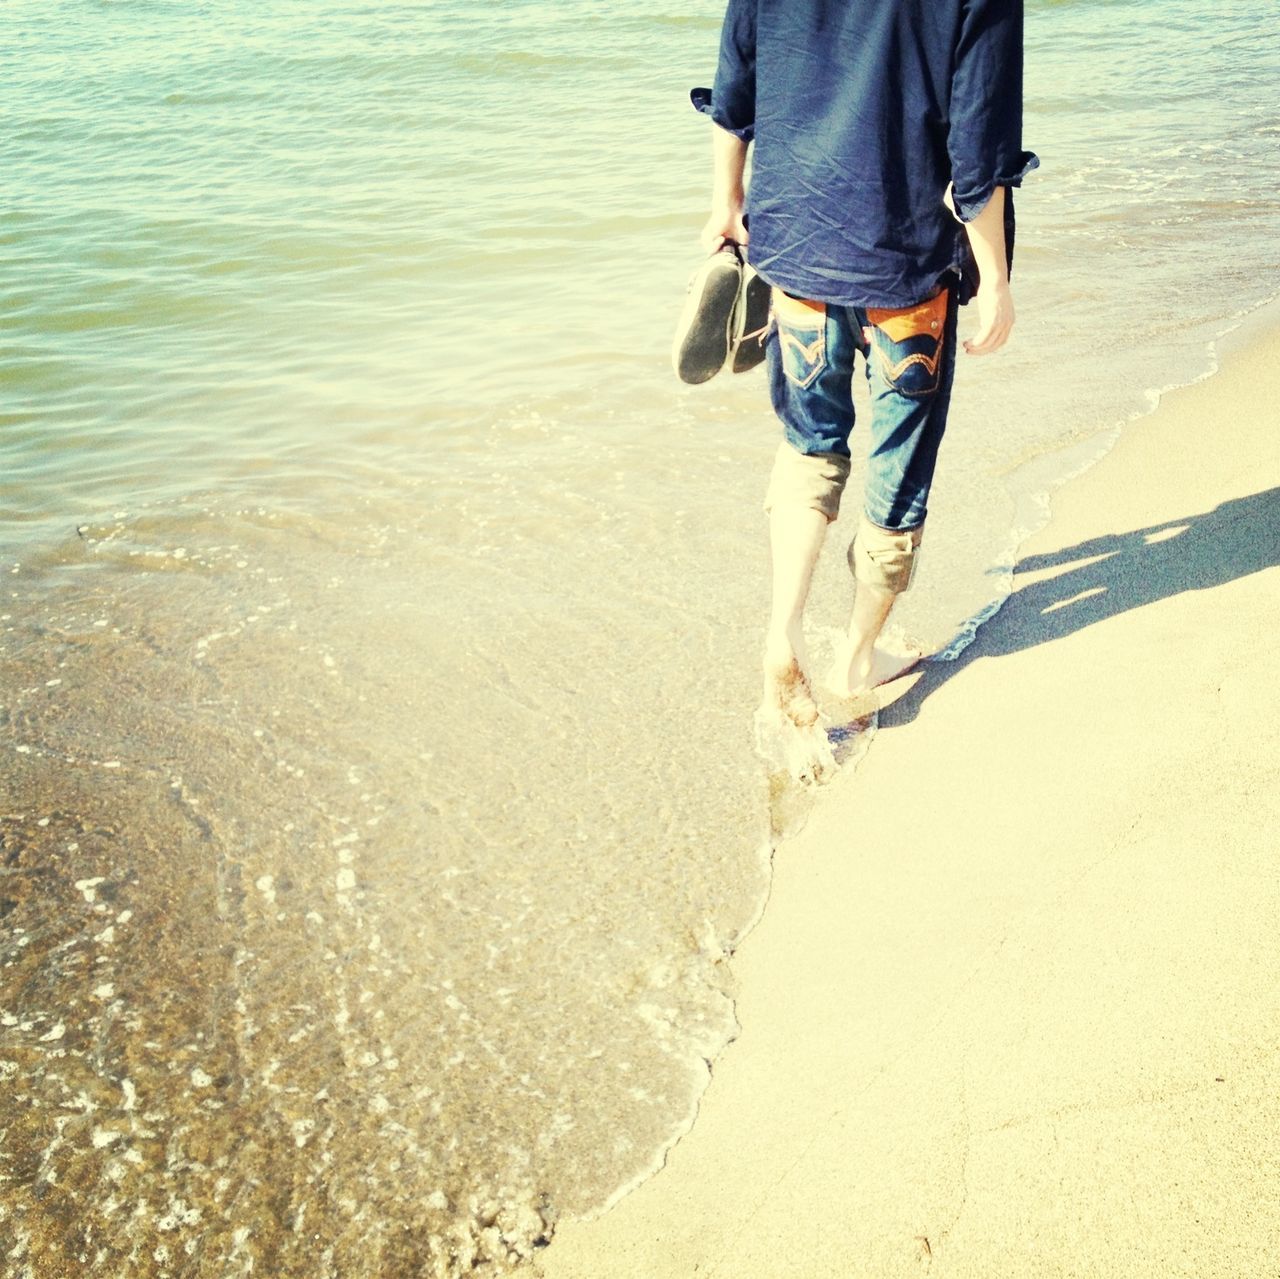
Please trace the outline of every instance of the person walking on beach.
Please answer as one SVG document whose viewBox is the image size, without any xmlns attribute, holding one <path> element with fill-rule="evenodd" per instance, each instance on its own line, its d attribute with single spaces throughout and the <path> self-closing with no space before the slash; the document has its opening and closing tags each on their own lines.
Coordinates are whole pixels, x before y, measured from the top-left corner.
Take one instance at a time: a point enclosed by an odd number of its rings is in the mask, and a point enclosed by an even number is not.
<svg viewBox="0 0 1280 1279">
<path fill-rule="evenodd" d="M 1012 189 L 1039 160 L 1021 147 L 1023 8 L 1021 0 L 728 0 L 713 91 L 693 90 L 693 103 L 714 121 L 712 209 L 701 236 L 708 251 L 743 245 L 751 265 L 772 287 L 773 322 L 766 344 L 771 401 L 784 429 L 764 502 L 771 521 L 772 603 L 764 657 L 764 698 L 757 719 L 796 772 L 817 771 L 830 759 L 811 690 L 801 624 L 812 573 L 849 474 L 854 358 L 861 353 L 870 390 L 869 450 L 861 518 L 848 554 L 855 590 L 848 635 L 825 682 L 837 697 L 849 698 L 900 672 L 877 661 L 876 643 L 896 599 L 912 582 L 926 521 L 927 501 L 950 404 L 959 306 L 976 299 L 979 331 L 963 345 L 970 356 L 992 355 L 1007 343 L 1016 316 L 1009 283 L 1013 225 Z M 749 194 L 744 179 L 748 147 L 755 143 Z"/>
</svg>

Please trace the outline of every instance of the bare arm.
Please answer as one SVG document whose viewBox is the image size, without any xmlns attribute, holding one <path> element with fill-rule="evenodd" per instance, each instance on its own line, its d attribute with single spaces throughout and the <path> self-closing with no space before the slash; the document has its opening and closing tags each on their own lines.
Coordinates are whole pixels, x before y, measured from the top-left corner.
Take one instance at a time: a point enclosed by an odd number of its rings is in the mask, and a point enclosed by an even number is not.
<svg viewBox="0 0 1280 1279">
<path fill-rule="evenodd" d="M 1004 225 L 1009 193 L 1039 161 L 1021 148 L 1024 0 L 965 0 L 955 51 L 948 131 L 948 147 L 953 185 L 952 211 L 965 224 L 972 253 L 981 276 L 977 296 L 979 321 L 978 334 L 964 345 L 969 354 L 991 354 L 1005 345 L 1015 318 L 1009 284 Z"/>
<path fill-rule="evenodd" d="M 1006 188 L 998 185 L 982 211 L 964 225 L 980 276 L 980 284 L 976 295 L 979 317 L 979 330 L 975 337 L 963 343 L 969 355 L 983 355 L 997 352 L 1007 341 L 1015 321 L 1015 310 L 1008 276 L 1004 217 Z"/>
<path fill-rule="evenodd" d="M 743 221 L 745 165 L 748 147 L 747 142 L 717 125 L 713 127 L 713 187 L 711 212 L 701 234 L 702 243 L 710 253 L 728 240 L 744 246 L 749 238 Z"/>
</svg>

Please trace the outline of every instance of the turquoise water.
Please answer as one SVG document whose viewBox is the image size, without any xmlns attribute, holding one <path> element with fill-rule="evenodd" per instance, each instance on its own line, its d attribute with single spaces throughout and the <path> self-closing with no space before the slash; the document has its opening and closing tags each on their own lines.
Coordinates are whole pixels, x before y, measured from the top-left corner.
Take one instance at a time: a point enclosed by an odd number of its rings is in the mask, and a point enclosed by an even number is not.
<svg viewBox="0 0 1280 1279">
<path fill-rule="evenodd" d="M 529 1254 L 565 1215 L 592 1212 L 652 1170 L 693 1117 L 712 1059 L 736 1031 L 725 959 L 764 906 L 771 835 L 767 783 L 750 750 L 750 715 L 766 586 L 760 501 L 776 436 L 760 374 L 682 388 L 666 356 L 707 197 L 707 131 L 685 94 L 712 74 L 720 5 L 642 11 L 574 0 L 559 4 L 35 3 L 13 0 L 1 11 L 0 412 L 0 828 L 7 854 L 0 1064 L 22 1114 L 0 1145 L 0 1212 L 32 1274 L 85 1253 L 106 1273 L 450 1275 Z M 1164 390 L 1210 372 L 1213 339 L 1276 292 L 1280 271 L 1278 36 L 1271 2 L 1029 3 L 1026 143 L 1044 162 L 1020 195 L 1015 344 L 996 360 L 962 362 L 921 574 L 896 627 L 943 645 L 1000 597 L 1019 535 L 1043 515 L 1045 492 Z M 832 554 L 815 583 L 814 646 L 820 653 L 848 605 L 842 556 Z"/>
</svg>

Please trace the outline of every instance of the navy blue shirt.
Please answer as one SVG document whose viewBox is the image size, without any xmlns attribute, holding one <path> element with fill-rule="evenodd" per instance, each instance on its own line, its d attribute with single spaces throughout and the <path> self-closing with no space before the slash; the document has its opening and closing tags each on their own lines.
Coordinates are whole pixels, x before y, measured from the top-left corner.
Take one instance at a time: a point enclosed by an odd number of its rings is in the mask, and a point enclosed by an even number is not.
<svg viewBox="0 0 1280 1279">
<path fill-rule="evenodd" d="M 713 91 L 693 90 L 693 103 L 723 128 L 755 145 L 747 204 L 750 261 L 769 283 L 812 300 L 862 306 L 908 306 L 925 298 L 950 273 L 973 279 L 963 222 L 977 216 L 998 186 L 1014 187 L 1039 160 L 1021 148 L 1023 0 L 728 0 Z M 943 204 L 948 183 L 953 183 L 957 218 Z M 1012 253 L 1012 196 L 1005 212 Z"/>
</svg>

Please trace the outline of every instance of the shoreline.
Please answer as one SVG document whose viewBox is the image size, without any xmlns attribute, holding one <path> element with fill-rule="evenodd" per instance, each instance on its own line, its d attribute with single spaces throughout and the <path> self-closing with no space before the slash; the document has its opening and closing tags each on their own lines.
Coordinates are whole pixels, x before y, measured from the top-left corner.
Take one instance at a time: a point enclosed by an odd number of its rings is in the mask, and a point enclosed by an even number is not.
<svg viewBox="0 0 1280 1279">
<path fill-rule="evenodd" d="M 1246 952 L 1266 953 L 1265 914 L 1278 895 L 1261 856 L 1261 835 L 1279 815 L 1269 763 L 1280 743 L 1261 706 L 1277 662 L 1265 649 L 1276 609 L 1262 570 L 1275 567 L 1279 465 L 1261 405 L 1280 391 L 1280 333 L 1273 304 L 1257 308 L 1215 341 L 1215 372 L 1162 395 L 1153 411 L 1120 425 L 1117 442 L 1093 465 L 1051 490 L 1052 515 L 1022 546 L 1012 594 L 959 656 L 898 682 L 881 713 L 876 750 L 819 795 L 805 828 L 779 848 L 768 910 L 733 960 L 742 1034 L 717 1062 L 695 1126 L 668 1154 L 665 1170 L 595 1221 L 565 1224 L 538 1266 L 545 1276 L 911 1274 L 927 1263 L 947 1274 L 1241 1274 L 1280 1242 L 1280 1214 L 1246 1170 L 1270 1168 L 1271 1202 L 1280 1182 L 1266 1148 L 1266 1025 L 1276 1023 Z M 1223 1154 L 1232 1178 L 1177 1140 L 1200 1122 L 1231 1134 Z M 1200 981 L 1181 941 L 1193 937 L 1216 959 Z M 1244 906 L 1214 888 L 1232 878 L 1250 883 Z M 1219 1212 L 1180 1213 L 1197 1188 Z M 1203 644 L 1227 615 L 1230 645 Z M 1224 751 L 1231 767 L 1215 771 L 1207 746 Z"/>
</svg>

